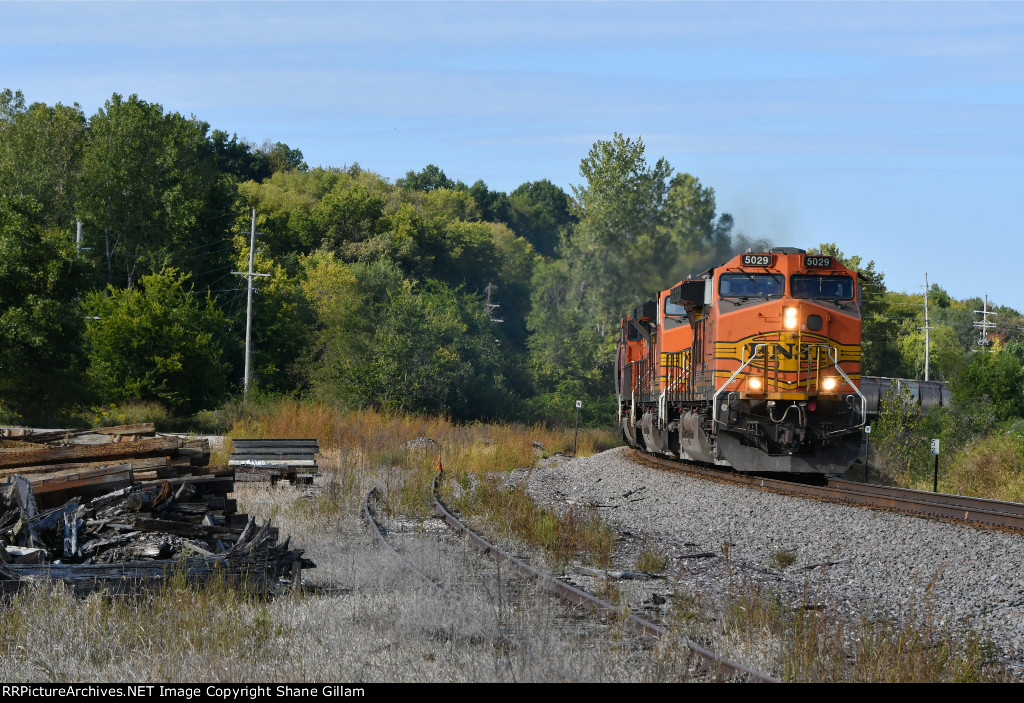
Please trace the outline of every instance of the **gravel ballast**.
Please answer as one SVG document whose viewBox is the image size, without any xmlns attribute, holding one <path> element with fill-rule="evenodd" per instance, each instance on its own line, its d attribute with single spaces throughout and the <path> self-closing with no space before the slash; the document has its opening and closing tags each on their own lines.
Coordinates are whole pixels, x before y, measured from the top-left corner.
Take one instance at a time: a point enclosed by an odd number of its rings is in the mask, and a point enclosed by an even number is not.
<svg viewBox="0 0 1024 703">
<path fill-rule="evenodd" d="M 929 608 L 937 621 L 957 628 L 962 622 L 979 629 L 1003 651 L 1010 670 L 1019 676 L 1024 667 L 1024 535 L 965 526 L 908 515 L 782 495 L 661 470 L 633 461 L 624 447 L 531 470 L 527 489 L 538 504 L 560 507 L 575 503 L 591 506 L 619 530 L 621 542 L 615 561 L 627 561 L 631 549 L 637 553 L 644 537 L 671 559 L 667 570 L 676 586 L 701 591 L 723 592 L 736 577 L 766 583 L 797 602 L 810 600 L 846 617 L 875 613 L 899 616 Z M 779 555 L 796 555 L 792 563 L 781 569 Z"/>
</svg>

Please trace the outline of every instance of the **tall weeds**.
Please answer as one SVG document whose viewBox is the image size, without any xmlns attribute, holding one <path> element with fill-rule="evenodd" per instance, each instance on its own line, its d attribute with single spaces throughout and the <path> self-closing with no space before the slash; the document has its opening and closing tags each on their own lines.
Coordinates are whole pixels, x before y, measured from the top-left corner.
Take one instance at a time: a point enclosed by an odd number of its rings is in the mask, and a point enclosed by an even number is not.
<svg viewBox="0 0 1024 703">
<path fill-rule="evenodd" d="M 723 623 L 726 636 L 735 641 L 763 647 L 765 642 L 774 642 L 774 656 L 785 680 L 805 682 L 853 681 L 858 682 L 972 682 L 1005 680 L 1006 672 L 998 662 L 994 648 L 970 627 L 958 630 L 936 622 L 926 597 L 921 610 L 913 610 L 899 618 L 863 615 L 858 623 L 850 624 L 831 614 L 808 597 L 795 606 L 784 602 L 778 594 L 759 584 L 743 584 L 728 598 Z"/>
</svg>

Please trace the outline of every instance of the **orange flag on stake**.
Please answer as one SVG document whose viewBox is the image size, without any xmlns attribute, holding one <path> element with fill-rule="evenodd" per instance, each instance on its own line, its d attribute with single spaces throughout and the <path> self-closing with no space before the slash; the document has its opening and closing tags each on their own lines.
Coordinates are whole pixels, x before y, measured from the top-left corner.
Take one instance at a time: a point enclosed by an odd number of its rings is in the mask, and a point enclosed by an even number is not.
<svg viewBox="0 0 1024 703">
<path fill-rule="evenodd" d="M 441 454 L 439 452 L 436 470 L 439 473 L 443 472 L 443 467 L 441 458 Z"/>
</svg>

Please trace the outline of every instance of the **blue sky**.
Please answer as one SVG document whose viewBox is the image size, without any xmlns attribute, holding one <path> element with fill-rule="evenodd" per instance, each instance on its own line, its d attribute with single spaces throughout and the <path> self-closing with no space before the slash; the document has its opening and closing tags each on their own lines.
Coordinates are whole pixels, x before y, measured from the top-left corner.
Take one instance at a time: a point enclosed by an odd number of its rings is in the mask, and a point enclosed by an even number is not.
<svg viewBox="0 0 1024 703">
<path fill-rule="evenodd" d="M 268 138 L 301 149 L 310 166 L 359 164 L 392 180 L 434 162 L 453 178 L 507 191 L 526 181 L 547 178 L 566 189 L 581 182 L 577 166 L 595 140 L 610 138 L 614 131 L 643 139 L 651 162 L 664 155 L 676 170 L 690 172 L 716 191 L 719 211 L 734 214 L 738 231 L 793 247 L 835 240 L 843 251 L 874 260 L 892 289 L 921 292 L 925 273 L 956 297 L 983 296 L 1024 311 L 1020 258 L 1024 143 L 1024 3 L 589 2 L 47 3 L 0 2 L 0 88 L 22 89 L 29 101 L 75 103 L 92 115 L 112 93 L 133 94 L 259 143 Z"/>
</svg>

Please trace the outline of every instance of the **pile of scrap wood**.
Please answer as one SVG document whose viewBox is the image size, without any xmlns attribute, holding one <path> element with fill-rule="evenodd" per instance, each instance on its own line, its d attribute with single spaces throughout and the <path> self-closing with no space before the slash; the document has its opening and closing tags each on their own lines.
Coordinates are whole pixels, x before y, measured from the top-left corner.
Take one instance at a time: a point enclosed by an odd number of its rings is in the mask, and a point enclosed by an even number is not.
<svg viewBox="0 0 1024 703">
<path fill-rule="evenodd" d="M 13 435 L 8 430 L 0 449 L 0 590 L 15 590 L 23 581 L 45 576 L 64 580 L 81 593 L 100 587 L 124 590 L 164 580 L 173 573 L 182 573 L 191 580 L 202 581 L 218 573 L 232 580 L 242 580 L 262 591 L 273 591 L 281 582 L 297 582 L 302 567 L 313 567 L 299 549 L 288 549 L 288 541 L 278 545 L 278 531 L 268 523 L 259 528 L 251 517 L 236 512 L 236 501 L 227 496 L 234 490 L 233 471 L 209 468 L 209 442 L 169 436 L 157 437 L 151 424 L 80 431 Z"/>
</svg>

